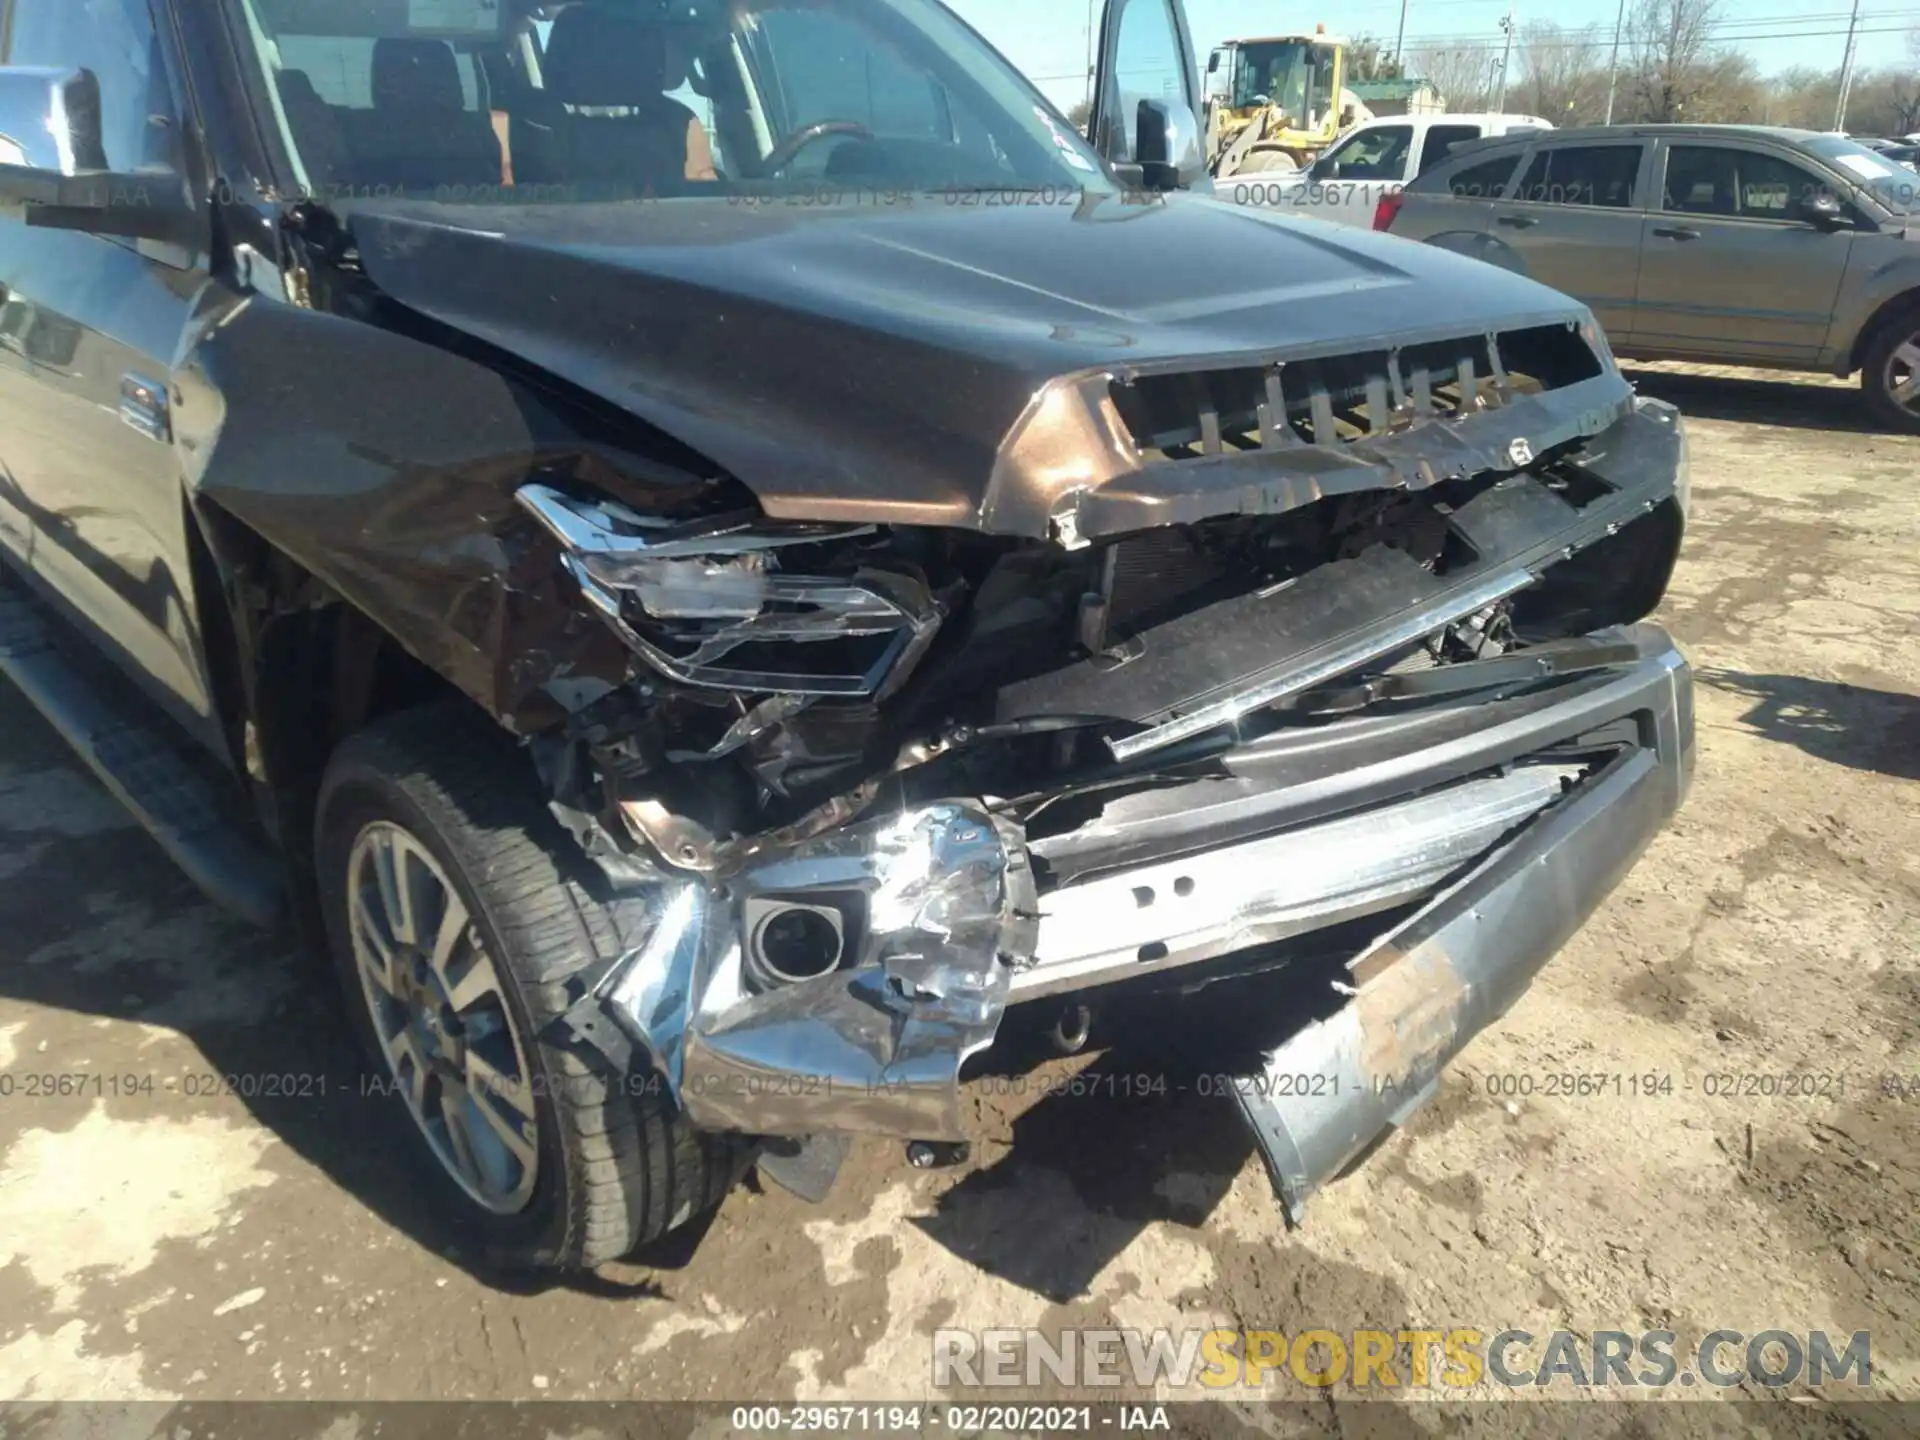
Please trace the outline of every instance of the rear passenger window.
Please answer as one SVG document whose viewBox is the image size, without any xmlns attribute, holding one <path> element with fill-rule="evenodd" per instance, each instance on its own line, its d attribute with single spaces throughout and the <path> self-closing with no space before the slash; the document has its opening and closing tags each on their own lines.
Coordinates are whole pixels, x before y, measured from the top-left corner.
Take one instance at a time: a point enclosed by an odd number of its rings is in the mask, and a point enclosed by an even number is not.
<svg viewBox="0 0 1920 1440">
<path fill-rule="evenodd" d="M 1626 208 L 1631 205 L 1634 180 L 1638 170 L 1641 153 L 1640 145 L 1563 146 L 1537 152 L 1513 197 L 1515 201 L 1585 207 Z"/>
<path fill-rule="evenodd" d="M 1455 173 L 1449 184 L 1450 193 L 1457 199 L 1497 199 L 1502 195 L 1519 162 L 1520 156 L 1515 152 L 1502 157 L 1467 167 Z"/>
<path fill-rule="evenodd" d="M 1425 174 L 1448 156 L 1457 145 L 1480 138 L 1480 127 L 1476 125 L 1436 125 L 1428 130 L 1421 156 L 1418 174 Z"/>
</svg>

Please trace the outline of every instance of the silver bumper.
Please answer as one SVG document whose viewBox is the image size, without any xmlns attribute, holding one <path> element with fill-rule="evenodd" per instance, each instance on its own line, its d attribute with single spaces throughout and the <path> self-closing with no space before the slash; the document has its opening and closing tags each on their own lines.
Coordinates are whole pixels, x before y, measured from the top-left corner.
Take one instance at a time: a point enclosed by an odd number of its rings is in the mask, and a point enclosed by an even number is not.
<svg viewBox="0 0 1920 1440">
<path fill-rule="evenodd" d="M 1693 734 L 1690 671 L 1675 651 L 1665 663 L 1671 704 L 1652 718 L 1651 742 L 1618 757 L 1552 812 L 1543 816 L 1347 964 L 1349 1002 L 1328 1020 L 1311 1024 L 1268 1055 L 1261 1069 L 1236 1081 L 1235 1095 L 1290 1218 L 1298 1222 L 1308 1195 L 1344 1168 L 1388 1128 L 1402 1123 L 1436 1091 L 1440 1075 L 1471 1039 L 1515 1004 L 1547 962 L 1614 888 L 1680 803 L 1691 781 Z"/>
<path fill-rule="evenodd" d="M 1035 964 L 1013 976 L 1012 999 L 1018 1002 L 1169 970 L 1399 906 L 1429 892 L 1520 824 L 1559 799 L 1580 773 L 1579 766 L 1544 764 L 1519 767 L 1510 774 L 1454 785 L 1412 800 L 1298 830 L 1108 876 L 1044 896 Z"/>
<path fill-rule="evenodd" d="M 1330 1083 L 1298 1097 L 1248 1075 L 1239 1099 L 1290 1209 L 1410 1106 L 1474 1034 L 1502 1012 L 1614 885 L 1685 794 L 1692 760 L 1691 682 L 1686 663 L 1661 631 L 1634 629 L 1639 661 L 1558 694 L 1442 710 L 1433 728 L 1476 722 L 1443 743 L 1366 723 L 1349 727 L 1353 750 L 1291 786 L 1269 777 L 1312 773 L 1302 756 L 1268 754 L 1220 794 L 1218 825 L 1246 826 L 1251 801 L 1265 808 L 1253 837 L 1199 844 L 1181 825 L 1180 858 L 1101 866 L 1037 898 L 1031 857 L 1048 851 L 977 800 L 950 801 L 855 825 L 759 854 L 725 874 L 662 883 L 652 933 L 569 1014 L 581 1039 L 655 1070 L 698 1126 L 774 1137 L 862 1131 L 931 1140 L 962 1139 L 958 1076 L 963 1061 L 991 1043 L 1007 1004 L 1161 972 L 1432 896 L 1424 910 L 1351 963 L 1351 1003 L 1267 1056 L 1266 1075 L 1326 1074 Z M 743 955 L 754 917 L 772 904 L 800 904 L 844 915 L 847 959 L 830 972 L 755 993 Z M 1637 737 L 1607 769 L 1573 786 L 1579 765 L 1527 756 L 1608 723 Z M 1120 807 L 1094 842 L 1134 846 L 1140 826 Z M 1307 803 L 1332 809 L 1332 818 L 1290 818 Z M 1056 873 L 1070 858 L 1056 850 L 1046 856 Z"/>
</svg>

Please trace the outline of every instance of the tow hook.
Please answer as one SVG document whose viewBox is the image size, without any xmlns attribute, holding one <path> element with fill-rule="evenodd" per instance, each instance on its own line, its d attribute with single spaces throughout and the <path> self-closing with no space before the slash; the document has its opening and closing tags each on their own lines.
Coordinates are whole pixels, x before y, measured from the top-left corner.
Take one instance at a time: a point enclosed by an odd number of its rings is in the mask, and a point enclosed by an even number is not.
<svg viewBox="0 0 1920 1440">
<path fill-rule="evenodd" d="M 918 1169 L 948 1168 L 966 1163 L 970 1156 L 969 1142 L 950 1142 L 915 1140 L 906 1144 L 906 1158 L 911 1167 Z"/>
</svg>

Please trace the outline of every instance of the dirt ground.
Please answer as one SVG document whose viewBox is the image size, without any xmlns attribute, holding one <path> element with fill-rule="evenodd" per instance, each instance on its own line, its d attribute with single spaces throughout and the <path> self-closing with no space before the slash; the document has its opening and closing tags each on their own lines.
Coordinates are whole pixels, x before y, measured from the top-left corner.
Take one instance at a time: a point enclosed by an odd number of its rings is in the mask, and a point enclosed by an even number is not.
<svg viewBox="0 0 1920 1440">
<path fill-rule="evenodd" d="M 446 1251 L 403 1178 L 373 1150 L 327 981 L 299 953 L 212 910 L 74 764 L 15 694 L 0 688 L 0 1073 L 13 1082 L 0 1101 L 0 1399 L 928 1397 L 930 1332 L 938 1326 L 1138 1327 L 1596 1329 L 1871 1331 L 1875 1395 L 1920 1399 L 1920 440 L 1863 433 L 1854 390 L 1644 369 L 1635 378 L 1692 415 L 1695 517 L 1663 615 L 1698 667 L 1699 777 L 1684 812 L 1510 1016 L 1474 1043 L 1433 1102 L 1289 1232 L 1236 1116 L 1222 1099 L 975 1095 L 989 1138 L 959 1170 L 914 1172 L 892 1145 L 862 1144 L 824 1206 L 740 1188 L 694 1240 L 579 1282 L 526 1287 Z M 1493 1094 L 1563 1070 L 1673 1077 L 1671 1092 L 1574 1098 Z M 326 1095 L 236 1095 L 216 1077 L 333 1077 Z M 102 1076 L 82 1094 L 27 1094 L 30 1074 Z M 1799 1074 L 1836 1077 L 1812 1096 L 1738 1093 Z M 1138 1070 L 1126 1033 L 1116 1050 L 1053 1066 Z M 1907 1076 L 1914 1098 L 1882 1092 L 1886 1075 Z"/>
</svg>

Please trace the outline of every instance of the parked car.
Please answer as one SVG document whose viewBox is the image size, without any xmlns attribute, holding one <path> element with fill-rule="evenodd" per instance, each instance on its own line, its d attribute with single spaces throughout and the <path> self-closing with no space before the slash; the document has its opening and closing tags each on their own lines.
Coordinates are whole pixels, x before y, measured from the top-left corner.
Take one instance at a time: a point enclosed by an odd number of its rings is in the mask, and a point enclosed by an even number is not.
<svg viewBox="0 0 1920 1440">
<path fill-rule="evenodd" d="M 1883 158 L 1898 163 L 1910 171 L 1915 171 L 1917 167 L 1916 162 L 1920 162 L 1920 145 L 1902 143 L 1889 146 L 1879 152 Z"/>
<path fill-rule="evenodd" d="M 1369 225 L 1380 200 L 1440 163 L 1459 146 L 1523 130 L 1552 129 L 1551 123 L 1535 116 L 1498 113 L 1461 113 L 1389 117 L 1373 120 L 1351 130 L 1304 171 L 1279 175 L 1251 175 L 1218 182 L 1219 193 L 1237 203 L 1295 210 L 1318 218 L 1359 226 Z"/>
<path fill-rule="evenodd" d="M 982 40 L 934 0 L 592 0 L 536 15 L 525 0 L 403 6 L 276 0 L 12 0 L 0 126 L 18 161 L 0 171 L 0 283 L 32 323 L 0 358 L 0 552 L 20 579 L 0 615 L 0 666 L 208 892 L 264 923 L 304 919 L 334 966 L 393 1126 L 364 1143 L 411 1157 L 446 1217 L 499 1261 L 576 1267 L 618 1256 L 713 1206 L 744 1166 L 817 1199 L 853 1131 L 896 1137 L 919 1162 L 966 1138 L 959 1076 L 1018 1008 L 1070 1050 L 1110 995 L 1148 991 L 1168 1028 L 1189 1022 L 1192 991 L 1222 984 L 1274 1035 L 1221 1053 L 1214 1092 L 1243 1113 L 1290 1212 L 1416 1104 L 1618 881 L 1688 788 L 1693 729 L 1689 667 L 1648 615 L 1674 566 L 1690 494 L 1679 414 L 1631 393 L 1587 308 L 1532 281 L 1426 246 L 1237 208 L 1205 193 L 1192 46 L 1178 0 L 1111 0 L 1101 37 L 1091 144 Z"/>
<path fill-rule="evenodd" d="M 1645 358 L 1723 362 L 1855 374 L 1877 421 L 1891 428 L 1920 433 L 1920 226 L 1913 218 L 1916 182 L 1911 171 L 1841 136 L 1757 126 L 1650 126 L 1561 130 L 1550 135 L 1491 142 L 1432 171 L 1379 210 L 1376 227 L 1506 265 L 1590 304 L 1617 354 Z"/>
</svg>

